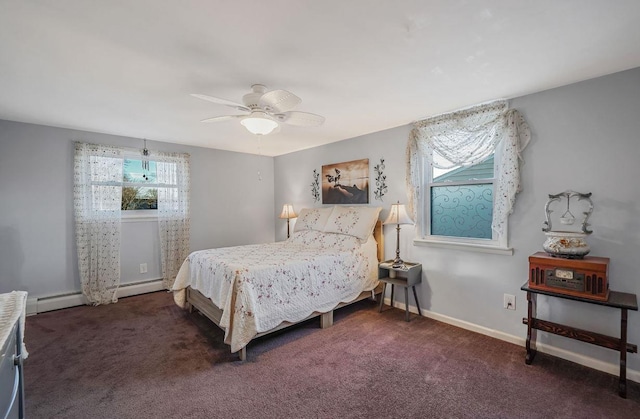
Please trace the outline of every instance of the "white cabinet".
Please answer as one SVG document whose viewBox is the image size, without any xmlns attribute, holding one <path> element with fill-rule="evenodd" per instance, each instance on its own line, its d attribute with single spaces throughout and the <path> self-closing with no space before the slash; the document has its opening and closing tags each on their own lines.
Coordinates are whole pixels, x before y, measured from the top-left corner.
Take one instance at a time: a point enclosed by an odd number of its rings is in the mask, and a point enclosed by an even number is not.
<svg viewBox="0 0 640 419">
<path fill-rule="evenodd" d="M 0 418 L 11 419 L 20 418 L 24 418 L 24 401 L 23 380 L 21 351 L 19 327 L 19 321 L 16 321 L 13 326 L 9 335 L 2 347 L 2 354 L 0 360 Z"/>
<path fill-rule="evenodd" d="M 24 386 L 22 362 L 28 355 L 23 344 L 23 334 L 21 329 L 24 325 L 27 293 L 23 291 L 14 291 L 9 293 L 0 294 L 0 415 L 0 419 L 7 419 L 24 418 Z"/>
</svg>

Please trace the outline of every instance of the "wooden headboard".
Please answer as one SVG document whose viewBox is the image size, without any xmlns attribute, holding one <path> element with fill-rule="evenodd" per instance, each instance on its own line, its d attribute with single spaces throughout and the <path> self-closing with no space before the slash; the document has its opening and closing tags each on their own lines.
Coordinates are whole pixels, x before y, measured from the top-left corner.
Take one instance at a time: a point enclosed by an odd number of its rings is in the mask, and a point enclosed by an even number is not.
<svg viewBox="0 0 640 419">
<path fill-rule="evenodd" d="M 378 219 L 374 228 L 373 234 L 375 239 L 377 243 L 377 255 L 379 263 L 384 261 L 384 237 L 382 227 L 382 222 Z"/>
</svg>

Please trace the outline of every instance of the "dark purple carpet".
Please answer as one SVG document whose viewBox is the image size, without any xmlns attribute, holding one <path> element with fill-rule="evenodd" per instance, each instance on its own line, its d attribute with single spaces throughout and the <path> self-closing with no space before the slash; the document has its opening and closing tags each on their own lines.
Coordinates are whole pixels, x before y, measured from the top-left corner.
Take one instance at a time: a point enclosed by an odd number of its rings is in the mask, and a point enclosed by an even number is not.
<svg viewBox="0 0 640 419">
<path fill-rule="evenodd" d="M 65 309 L 26 318 L 26 343 L 30 356 L 25 364 L 26 412 L 29 418 L 588 418 L 640 418 L 640 385 L 629 381 L 628 400 L 617 396 L 617 377 L 539 353 L 532 366 L 524 365 L 524 348 L 428 319 L 413 317 L 411 323 L 404 322 L 404 312 L 394 308 L 378 314 L 376 305 L 368 300 L 337 311 L 334 327 L 322 330 L 317 319 L 249 344 L 247 362 L 239 362 L 222 341 L 223 333 L 201 315 L 184 312 L 174 305 L 170 293 L 161 292 L 122 299 L 114 305 Z"/>
</svg>

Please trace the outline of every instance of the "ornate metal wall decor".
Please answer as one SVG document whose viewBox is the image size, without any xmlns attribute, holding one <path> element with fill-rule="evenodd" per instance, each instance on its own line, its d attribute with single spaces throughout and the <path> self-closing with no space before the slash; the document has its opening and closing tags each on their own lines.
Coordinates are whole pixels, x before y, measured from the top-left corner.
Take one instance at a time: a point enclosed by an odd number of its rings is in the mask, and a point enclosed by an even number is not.
<svg viewBox="0 0 640 419">
<path fill-rule="evenodd" d="M 318 202 L 320 199 L 320 187 L 319 180 L 320 174 L 315 168 L 313 171 L 313 181 L 311 185 L 311 191 L 314 201 L 314 202 Z"/>
<path fill-rule="evenodd" d="M 588 220 L 593 210 L 593 203 L 590 198 L 592 193 L 582 193 L 569 190 L 558 194 L 549 194 L 549 199 L 545 206 L 545 210 L 546 220 L 542 229 L 545 233 L 547 238 L 543 245 L 543 249 L 552 256 L 577 259 L 581 259 L 590 252 L 589 246 L 586 242 L 586 237 L 593 232 L 587 228 L 589 225 Z M 566 208 L 558 220 L 564 226 L 565 230 L 553 230 L 551 213 L 552 215 L 553 211 L 551 207 L 553 203 L 562 201 L 564 198 L 566 201 Z M 579 231 L 576 227 L 572 227 L 576 221 L 576 217 L 572 213 L 570 208 L 572 199 L 577 202 L 584 201 L 582 215 L 584 216 Z"/>
<path fill-rule="evenodd" d="M 382 174 L 385 168 L 384 162 L 384 158 L 380 158 L 380 163 L 374 166 L 376 187 L 374 194 L 375 199 L 383 201 L 383 197 L 386 193 L 388 189 L 386 183 L 386 175 Z"/>
</svg>

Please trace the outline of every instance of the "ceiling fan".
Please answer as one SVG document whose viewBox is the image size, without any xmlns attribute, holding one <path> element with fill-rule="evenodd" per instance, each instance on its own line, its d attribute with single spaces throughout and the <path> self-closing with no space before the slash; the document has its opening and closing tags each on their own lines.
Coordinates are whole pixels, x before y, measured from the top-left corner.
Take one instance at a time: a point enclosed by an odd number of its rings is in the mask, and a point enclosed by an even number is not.
<svg viewBox="0 0 640 419">
<path fill-rule="evenodd" d="M 266 86 L 259 84 L 253 84 L 251 93 L 245 94 L 242 99 L 243 104 L 236 103 L 228 100 L 201 94 L 191 94 L 191 96 L 204 100 L 231 107 L 246 113 L 239 115 L 227 115 L 214 117 L 203 120 L 200 122 L 219 122 L 234 119 L 240 119 L 240 123 L 250 132 L 257 135 L 267 135 L 279 126 L 279 122 L 291 125 L 307 127 L 320 125 L 324 122 L 325 118 L 319 115 L 291 110 L 301 103 L 301 99 L 291 92 L 284 90 L 275 90 L 267 91 Z"/>
</svg>

